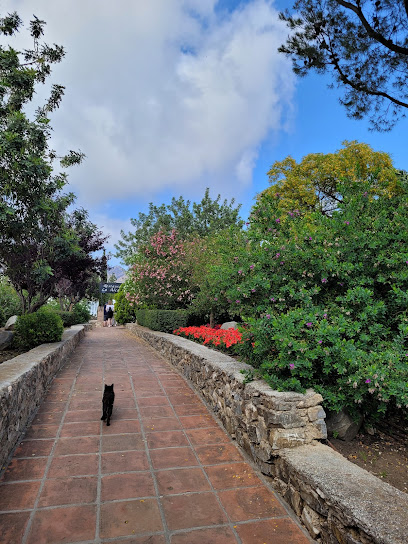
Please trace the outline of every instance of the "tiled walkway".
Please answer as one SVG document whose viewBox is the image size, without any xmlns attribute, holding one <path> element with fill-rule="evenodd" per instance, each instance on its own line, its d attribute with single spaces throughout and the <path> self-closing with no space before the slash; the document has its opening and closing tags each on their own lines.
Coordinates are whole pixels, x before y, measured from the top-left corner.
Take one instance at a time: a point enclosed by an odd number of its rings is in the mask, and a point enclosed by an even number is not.
<svg viewBox="0 0 408 544">
<path fill-rule="evenodd" d="M 122 328 L 98 328 L 88 333 L 71 359 L 56 378 L 31 427 L 17 450 L 0 483 L 0 544 L 118 543 L 129 544 L 304 544 L 311 542 L 275 495 L 265 485 L 189 386 L 161 357 Z M 110 428 L 100 421 L 103 382 L 114 383 L 116 399 Z"/>
</svg>

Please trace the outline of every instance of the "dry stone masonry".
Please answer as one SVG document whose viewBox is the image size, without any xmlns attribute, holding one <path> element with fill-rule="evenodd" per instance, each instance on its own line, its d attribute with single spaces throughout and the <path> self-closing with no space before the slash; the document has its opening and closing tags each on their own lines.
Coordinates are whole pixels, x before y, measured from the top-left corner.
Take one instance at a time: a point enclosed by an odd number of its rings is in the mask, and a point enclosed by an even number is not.
<svg viewBox="0 0 408 544">
<path fill-rule="evenodd" d="M 41 345 L 0 365 L 0 471 L 22 438 L 27 428 L 34 416 L 52 380 L 67 358 L 73 351 L 83 336 L 88 325 L 76 325 L 64 331 L 61 342 L 46 344 Z"/>
<path fill-rule="evenodd" d="M 264 474 L 271 477 L 271 482 L 291 506 L 314 540 L 323 544 L 408 544 L 408 496 L 350 462 L 319 441 L 326 438 L 325 413 L 321 405 L 322 397 L 311 390 L 304 395 L 298 393 L 273 391 L 266 383 L 257 381 L 246 384 L 240 370 L 250 370 L 249 366 L 223 354 L 180 337 L 153 331 L 134 324 L 127 324 L 127 328 L 158 351 L 188 379 L 217 415 L 229 433 L 253 460 Z"/>
</svg>

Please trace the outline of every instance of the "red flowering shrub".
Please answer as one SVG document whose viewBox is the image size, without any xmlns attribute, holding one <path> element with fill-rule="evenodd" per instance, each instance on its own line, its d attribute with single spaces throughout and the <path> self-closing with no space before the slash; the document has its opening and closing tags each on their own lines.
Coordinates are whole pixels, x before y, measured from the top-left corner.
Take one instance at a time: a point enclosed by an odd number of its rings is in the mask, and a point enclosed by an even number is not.
<svg viewBox="0 0 408 544">
<path fill-rule="evenodd" d="M 202 344 L 211 346 L 219 349 L 230 350 L 230 348 L 236 344 L 241 343 L 242 339 L 242 335 L 237 329 L 229 329 L 225 330 L 218 328 L 209 328 L 208 326 L 192 327 L 181 327 L 173 332 L 175 334 L 184 337 Z"/>
</svg>

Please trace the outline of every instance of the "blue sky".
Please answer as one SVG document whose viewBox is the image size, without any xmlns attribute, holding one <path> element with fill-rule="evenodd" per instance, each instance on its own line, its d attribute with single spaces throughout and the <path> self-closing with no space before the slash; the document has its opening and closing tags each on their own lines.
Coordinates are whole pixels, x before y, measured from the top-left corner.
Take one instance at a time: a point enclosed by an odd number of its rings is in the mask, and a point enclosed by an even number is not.
<svg viewBox="0 0 408 544">
<path fill-rule="evenodd" d="M 26 25 L 33 13 L 47 21 L 45 41 L 65 45 L 66 59 L 54 69 L 52 81 L 66 85 L 66 94 L 60 108 L 52 117 L 53 135 L 52 147 L 61 152 L 79 148 L 88 156 L 84 164 L 69 171 L 70 188 L 77 196 L 77 204 L 89 210 L 91 219 L 112 237 L 107 247 L 112 253 L 121 229 L 130 230 L 130 218 L 148 210 L 148 202 L 167 203 L 175 196 L 199 202 L 208 186 L 212 197 L 233 198 L 242 205 L 242 217 L 246 218 L 257 194 L 268 186 L 266 173 L 273 163 L 290 155 L 298 161 L 308 153 L 325 153 L 337 151 L 345 139 L 369 143 L 374 149 L 391 153 L 396 167 L 408 170 L 405 137 L 408 121 L 404 119 L 389 133 L 373 133 L 368 130 L 368 121 L 351 121 L 338 103 L 339 91 L 326 88 L 331 78 L 313 75 L 300 79 L 293 75 L 290 62 L 275 50 L 287 36 L 287 29 L 278 19 L 278 11 L 293 4 L 289 0 L 151 0 L 147 2 L 95 0 L 50 2 L 46 0 L 2 0 L 2 13 L 17 10 Z M 118 259 L 111 258 L 110 265 L 118 264 Z"/>
</svg>

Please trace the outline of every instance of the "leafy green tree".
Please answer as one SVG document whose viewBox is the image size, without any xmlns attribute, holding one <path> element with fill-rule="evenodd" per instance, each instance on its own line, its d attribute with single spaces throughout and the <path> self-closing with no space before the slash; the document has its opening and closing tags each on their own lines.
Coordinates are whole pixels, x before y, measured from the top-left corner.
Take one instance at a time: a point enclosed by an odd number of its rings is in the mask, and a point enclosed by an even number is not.
<svg viewBox="0 0 408 544">
<path fill-rule="evenodd" d="M 48 146 L 51 131 L 49 114 L 58 107 L 64 92 L 64 87 L 53 84 L 47 102 L 37 109 L 31 121 L 26 114 L 26 106 L 32 101 L 37 84 L 44 84 L 51 71 L 51 65 L 60 62 L 64 55 L 63 47 L 56 45 L 52 47 L 41 42 L 45 23 L 34 16 L 30 24 L 30 33 L 34 43 L 33 49 L 20 52 L 10 47 L 0 45 L 0 265 L 14 286 L 21 300 L 23 313 L 35 311 L 48 299 L 60 279 L 58 268 L 71 255 L 81 251 L 78 237 L 70 225 L 67 209 L 74 201 L 74 195 L 61 193 L 67 182 L 66 172 L 53 174 L 53 163 L 58 159 L 62 168 L 80 163 L 83 157 L 81 152 L 70 151 L 66 156 L 60 157 Z M 0 19 L 0 34 L 11 37 L 20 29 L 22 22 L 16 12 Z"/>
<path fill-rule="evenodd" d="M 6 276 L 0 275 L 0 327 L 3 327 L 9 318 L 14 315 L 19 315 L 21 312 L 21 303 L 17 293 Z"/>
<path fill-rule="evenodd" d="M 239 312 L 231 311 L 231 303 L 226 296 L 227 290 L 230 286 L 231 273 L 235 270 L 237 257 L 246 246 L 247 233 L 238 226 L 231 226 L 217 234 L 203 239 L 195 240 L 188 257 L 188 266 L 192 270 L 194 283 L 199 287 L 191 303 L 190 312 L 203 317 L 212 325 L 220 320 L 239 315 Z"/>
<path fill-rule="evenodd" d="M 371 197 L 371 183 L 377 186 L 379 171 L 376 178 L 353 183 L 346 179 L 337 187 L 343 198 L 331 215 L 326 215 L 317 210 L 306 215 L 283 213 L 276 198 L 256 205 L 251 215 L 247 245 L 241 247 L 229 269 L 223 268 L 225 276 L 220 284 L 229 286 L 220 293 L 230 304 L 230 312 L 239 313 L 249 325 L 245 332 L 246 342 L 238 347 L 242 355 L 257 368 L 272 387 L 282 390 L 302 391 L 311 386 L 323 395 L 326 408 L 336 411 L 345 407 L 352 413 L 361 412 L 368 418 L 375 417 L 394 409 L 406 410 L 408 406 L 407 380 L 408 322 L 408 253 L 404 242 L 408 226 L 408 184 L 406 175 L 399 175 L 399 190 L 391 194 L 381 194 Z"/>
<path fill-rule="evenodd" d="M 102 250 L 107 239 L 94 223 L 89 221 L 87 211 L 83 209 L 78 209 L 67 215 L 66 222 L 67 228 L 74 233 L 74 245 L 69 247 L 65 255 L 55 262 L 53 273 L 53 278 L 55 282 L 55 293 L 61 301 L 61 307 L 65 306 L 62 302 L 65 298 L 67 309 L 70 310 L 84 298 L 95 296 L 95 286 L 104 270 L 104 264 L 103 257 L 98 257 L 94 254 Z"/>
<path fill-rule="evenodd" d="M 288 10 L 280 15 L 291 31 L 286 43 L 278 49 L 292 58 L 294 72 L 301 77 L 312 71 L 319 73 L 332 72 L 337 86 L 344 89 L 344 96 L 339 100 L 347 110 L 349 117 L 359 119 L 368 116 L 373 130 L 390 130 L 404 113 L 408 107 L 407 77 L 408 73 L 408 2 L 404 0 L 296 0 L 293 5 L 294 15 Z"/>
<path fill-rule="evenodd" d="M 115 294 L 115 320 L 120 324 L 130 323 L 135 321 L 135 305 L 130 306 L 130 302 L 126 297 L 126 285 L 122 284 L 117 294 Z"/>
<path fill-rule="evenodd" d="M 199 203 L 192 203 L 188 200 L 184 201 L 183 197 L 173 198 L 170 205 L 161 204 L 159 207 L 150 202 L 148 214 L 140 213 L 137 219 L 130 219 L 136 231 L 127 233 L 121 231 L 122 240 L 114 246 L 117 251 L 116 256 L 122 259 L 127 265 L 132 260 L 132 256 L 139 251 L 140 246 L 146 244 L 159 230 L 169 235 L 174 228 L 182 239 L 198 237 L 204 237 L 214 234 L 231 225 L 237 224 L 242 226 L 242 221 L 239 216 L 240 205 L 234 206 L 235 202 L 233 198 L 229 204 L 226 199 L 221 203 L 219 194 L 215 200 L 211 199 L 208 187 L 203 198 Z"/>
<path fill-rule="evenodd" d="M 260 216 L 264 207 L 268 210 L 268 201 L 275 201 L 282 221 L 290 213 L 298 213 L 302 215 L 315 211 L 330 216 L 337 208 L 344 198 L 339 186 L 346 184 L 368 184 L 368 193 L 371 198 L 381 195 L 391 195 L 399 190 L 398 172 L 394 168 L 390 155 L 384 152 L 374 151 L 369 145 L 355 141 L 344 141 L 343 148 L 333 153 L 324 154 L 320 153 L 307 154 L 299 164 L 290 156 L 283 160 L 274 163 L 268 173 L 271 186 L 260 194 L 254 211 Z M 268 223 L 269 216 L 265 219 Z"/>
</svg>

